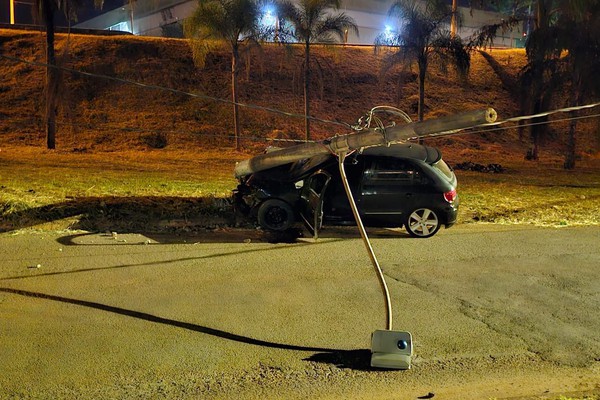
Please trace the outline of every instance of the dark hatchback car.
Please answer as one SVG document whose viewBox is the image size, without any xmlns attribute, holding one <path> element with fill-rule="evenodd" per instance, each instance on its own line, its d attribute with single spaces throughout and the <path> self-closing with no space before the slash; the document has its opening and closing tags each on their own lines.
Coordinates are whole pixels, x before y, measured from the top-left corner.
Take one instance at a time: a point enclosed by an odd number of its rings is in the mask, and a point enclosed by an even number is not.
<svg viewBox="0 0 600 400">
<path fill-rule="evenodd" d="M 404 227 L 412 237 L 428 238 L 437 233 L 441 226 L 449 227 L 455 224 L 459 202 L 456 190 L 457 181 L 454 173 L 442 159 L 440 151 L 436 148 L 414 144 L 396 144 L 366 148 L 347 157 L 344 164 L 348 181 L 364 224 L 369 227 Z M 322 225 L 351 225 L 356 223 L 343 186 L 337 159 L 334 155 L 320 155 L 242 177 L 234 195 L 236 208 L 248 216 L 255 219 L 262 228 L 282 232 L 301 220 L 316 237 Z"/>
</svg>

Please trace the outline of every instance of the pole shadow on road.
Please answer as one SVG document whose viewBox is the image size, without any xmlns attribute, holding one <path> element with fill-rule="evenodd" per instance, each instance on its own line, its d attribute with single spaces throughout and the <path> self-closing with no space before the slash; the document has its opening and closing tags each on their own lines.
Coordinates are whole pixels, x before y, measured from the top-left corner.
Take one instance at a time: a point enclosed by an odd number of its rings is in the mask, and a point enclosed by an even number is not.
<svg viewBox="0 0 600 400">
<path fill-rule="evenodd" d="M 65 275 L 105 270 L 150 266 L 156 265 L 161 266 L 168 264 L 178 263 L 184 261 L 203 260 L 222 257 L 251 253 L 271 251 L 280 251 L 283 247 L 278 246 L 276 247 L 269 247 L 251 248 L 244 250 L 236 250 L 228 252 L 223 252 L 199 256 L 179 258 L 141 263 L 115 265 L 103 267 L 99 267 L 83 268 L 64 271 L 60 271 L 23 275 L 0 278 L 0 281 L 16 280 L 21 279 L 28 279 L 46 276 Z M 91 235 L 98 236 L 98 234 L 92 234 L 86 233 L 84 234 L 72 235 L 59 238 L 58 242 L 62 244 L 67 244 L 76 237 Z M 307 246 L 311 243 L 299 243 L 292 246 Z M 106 243 L 91 244 L 91 245 L 102 246 L 109 245 Z M 131 243 L 132 246 L 139 246 L 141 243 Z M 332 240 L 320 242 L 323 244 L 332 242 Z M 76 243 L 75 245 L 80 245 Z"/>
<path fill-rule="evenodd" d="M 332 364 L 339 368 L 344 368 L 365 371 L 374 369 L 370 367 L 371 351 L 367 349 L 359 349 L 355 350 L 337 350 L 317 353 L 303 360 L 327 364 Z"/>
<path fill-rule="evenodd" d="M 315 352 L 318 353 L 303 360 L 331 364 L 339 367 L 355 369 L 368 369 L 370 357 L 370 350 L 341 350 L 288 344 L 271 342 L 244 336 L 220 330 L 195 324 L 162 317 L 151 314 L 84 300 L 76 299 L 42 293 L 10 288 L 0 287 L 0 292 L 70 304 L 94 309 L 155 323 L 171 326 L 246 344 L 292 351 Z"/>
</svg>

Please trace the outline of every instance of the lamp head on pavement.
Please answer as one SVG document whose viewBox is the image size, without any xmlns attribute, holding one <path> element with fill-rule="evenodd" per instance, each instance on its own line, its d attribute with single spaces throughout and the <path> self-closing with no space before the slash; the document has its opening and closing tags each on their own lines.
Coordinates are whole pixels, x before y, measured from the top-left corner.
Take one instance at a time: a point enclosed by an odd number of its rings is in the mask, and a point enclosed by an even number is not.
<svg viewBox="0 0 600 400">
<path fill-rule="evenodd" d="M 372 336 L 371 353 L 371 367 L 390 369 L 398 369 L 405 370 L 411 368 L 411 361 L 413 352 L 412 337 L 410 332 L 386 330 L 376 330 Z"/>
</svg>

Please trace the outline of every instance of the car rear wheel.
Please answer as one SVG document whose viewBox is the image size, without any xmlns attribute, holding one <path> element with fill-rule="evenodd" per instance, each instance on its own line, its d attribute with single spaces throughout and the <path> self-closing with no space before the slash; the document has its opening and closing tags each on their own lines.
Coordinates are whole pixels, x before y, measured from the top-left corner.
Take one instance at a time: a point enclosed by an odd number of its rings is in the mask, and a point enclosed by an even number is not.
<svg viewBox="0 0 600 400">
<path fill-rule="evenodd" d="M 262 228 L 275 231 L 283 231 L 288 229 L 294 224 L 294 213 L 290 205 L 284 201 L 276 199 L 269 199 L 261 204 L 258 210 L 258 223 Z"/>
<path fill-rule="evenodd" d="M 437 233 L 441 226 L 439 219 L 435 211 L 427 208 L 421 208 L 415 210 L 409 214 L 405 224 L 405 228 L 412 237 L 423 238 L 431 237 Z"/>
</svg>

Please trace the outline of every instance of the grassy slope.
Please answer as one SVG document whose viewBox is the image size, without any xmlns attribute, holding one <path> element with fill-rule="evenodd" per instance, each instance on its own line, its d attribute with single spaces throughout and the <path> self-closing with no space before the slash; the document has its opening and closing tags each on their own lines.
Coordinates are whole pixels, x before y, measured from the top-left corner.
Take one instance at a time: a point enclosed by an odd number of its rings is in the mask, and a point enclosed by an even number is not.
<svg viewBox="0 0 600 400">
<path fill-rule="evenodd" d="M 258 152 L 265 144 L 263 138 L 300 138 L 303 131 L 303 119 L 246 109 L 242 111 L 244 135 L 246 151 L 238 153 L 231 150 L 231 106 L 183 95 L 64 72 L 66 85 L 61 89 L 57 151 L 44 151 L 42 122 L 44 70 L 40 67 L 0 59 L 0 71 L 5 78 L 0 84 L 0 196 L 3 220 L 32 225 L 41 221 L 86 214 L 90 225 L 76 225 L 95 229 L 106 215 L 96 212 L 114 197 L 130 199 L 111 208 L 120 210 L 110 223 L 119 224 L 133 214 L 152 214 L 154 219 L 194 219 L 195 199 L 211 196 L 225 197 L 236 184 L 231 174 L 235 162 Z M 527 142 L 519 140 L 516 129 L 427 141 L 442 148 L 447 159 L 453 163 L 468 161 L 500 163 L 509 169 L 509 174 L 489 175 L 458 170 L 463 208 L 461 221 L 530 222 L 549 224 L 598 223 L 596 212 L 600 196 L 596 139 L 588 133 L 580 143 L 580 152 L 585 155 L 575 178 L 559 168 L 563 126 L 554 124 L 555 142 L 543 149 L 543 159 L 538 165 L 521 161 Z M 194 66 L 188 44 L 183 40 L 125 37 L 70 36 L 58 36 L 59 49 L 70 48 L 66 67 L 174 89 L 227 99 L 229 95 L 228 53 L 213 54 L 202 69 Z M 397 106 L 415 117 L 417 89 L 414 72 L 394 70 L 380 77 L 381 56 L 375 56 L 371 48 L 348 47 L 334 49 L 316 48 L 324 69 L 324 96 L 314 84 L 313 116 L 351 123 L 371 107 L 383 104 Z M 482 55 L 475 53 L 468 82 L 458 83 L 451 72 L 445 76 L 432 67 L 426 93 L 428 118 L 492 105 L 502 118 L 518 114 L 515 100 Z M 250 57 L 251 73 L 242 72 L 241 101 L 301 114 L 303 108 L 297 68 L 300 54 L 287 55 L 282 47 L 270 45 Z M 0 53 L 42 63 L 44 37 L 37 33 L 0 30 Z M 490 54 L 509 75 L 515 77 L 525 60 L 522 50 L 494 51 Z M 319 139 L 349 131 L 342 126 L 314 123 L 314 136 Z M 164 135 L 169 146 L 162 150 L 152 150 L 147 144 Z M 593 132 L 594 126 L 588 123 L 583 132 Z M 147 226 L 148 218 L 137 218 Z"/>
<path fill-rule="evenodd" d="M 64 72 L 65 84 L 61 91 L 61 111 L 59 118 L 64 124 L 58 139 L 60 147 L 96 148 L 101 149 L 117 148 L 128 140 L 131 145 L 140 146 L 139 136 L 156 131 L 169 132 L 175 144 L 189 134 L 203 145 L 223 142 L 221 137 L 231 134 L 230 106 L 187 96 Z M 226 52 L 211 55 L 203 68 L 195 68 L 187 41 L 182 40 L 129 37 L 100 37 L 73 35 L 67 41 L 64 35 L 58 35 L 58 46 L 61 50 L 68 46 L 69 52 L 63 65 L 70 68 L 188 92 L 229 99 L 229 58 Z M 332 49 L 314 48 L 324 68 L 324 86 L 323 97 L 316 81 L 314 86 L 313 115 L 320 118 L 352 123 L 371 107 L 384 104 L 397 106 L 415 117 L 417 92 L 416 74 L 407 71 L 400 80 L 404 84 L 399 87 L 400 71 L 394 70 L 380 79 L 381 57 L 374 55 L 371 48 L 347 47 Z M 266 45 L 261 53 L 255 52 L 250 56 L 251 74 L 242 71 L 240 101 L 298 114 L 303 114 L 302 92 L 299 87 L 297 66 L 302 58 L 297 48 L 291 56 L 281 46 Z M 492 106 L 504 117 L 516 114 L 516 109 L 510 97 L 498 82 L 492 70 L 479 54 L 475 54 L 470 79 L 466 84 L 456 84 L 454 74 L 443 75 L 432 66 L 427 95 L 427 109 L 429 117 Z M 8 117 L 0 126 L 2 136 L 34 144 L 42 141 L 40 123 L 43 113 L 43 103 L 39 97 L 43 92 L 44 68 L 2 60 L 0 66 L 4 79 L 1 90 L 3 103 L 12 105 L 0 111 Z M 292 137 L 301 136 L 304 120 L 260 111 L 243 109 L 242 118 L 245 136 L 265 138 L 277 129 Z M 43 37 L 36 33 L 0 31 L 1 53 L 33 61 L 43 62 Z M 315 136 L 322 138 L 349 131 L 344 127 L 315 123 Z M 517 52 L 513 59 L 522 60 L 522 52 Z M 513 60 L 510 69 L 519 65 Z"/>
</svg>

